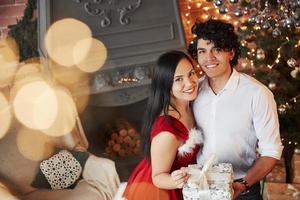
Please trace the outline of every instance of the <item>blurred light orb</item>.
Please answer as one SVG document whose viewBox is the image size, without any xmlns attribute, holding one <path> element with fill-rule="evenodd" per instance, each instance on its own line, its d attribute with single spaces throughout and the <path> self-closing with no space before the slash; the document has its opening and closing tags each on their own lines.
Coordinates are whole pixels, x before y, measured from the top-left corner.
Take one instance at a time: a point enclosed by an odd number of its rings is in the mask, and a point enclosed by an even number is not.
<svg viewBox="0 0 300 200">
<path fill-rule="evenodd" d="M 78 113 L 82 113 L 85 109 L 88 103 L 90 98 L 90 94 L 91 92 L 89 86 L 85 86 L 87 87 L 78 87 L 75 91 L 74 89 L 73 94 L 72 92 L 74 100 L 77 110 Z"/>
<path fill-rule="evenodd" d="M 88 73 L 94 72 L 100 69 L 104 64 L 107 58 L 107 50 L 104 44 L 100 41 L 96 39 L 92 38 L 86 38 L 77 42 L 73 50 L 73 54 L 75 63 L 78 68 L 85 72 L 90 72 Z"/>
<path fill-rule="evenodd" d="M 19 198 L 18 198 L 11 193 L 9 188 L 7 188 L 4 184 L 0 182 L 0 199 L 3 200 L 19 200 Z"/>
<path fill-rule="evenodd" d="M 19 58 L 17 45 L 14 39 L 10 38 L 6 38 L 1 40 L 0 41 L 0 87 L 4 87 L 10 85 L 13 79 L 15 73 L 17 69 L 19 62 Z"/>
<path fill-rule="evenodd" d="M 56 119 L 58 110 L 58 104 L 56 95 L 53 89 L 46 82 L 42 81 L 33 81 L 22 86 L 16 92 L 15 96 L 13 100 L 13 109 L 17 119 L 24 125 L 32 129 L 44 129 L 48 128 L 53 124 Z"/>
<path fill-rule="evenodd" d="M 73 66 L 75 63 L 73 55 L 73 50 L 78 41 L 88 38 L 91 38 L 92 34 L 91 31 L 87 25 L 80 21 L 72 18 L 64 18 L 66 19 L 59 20 L 52 24 L 48 30 L 45 37 L 45 47 L 50 57 L 56 62 L 61 65 L 68 67 Z"/>
<path fill-rule="evenodd" d="M 74 87 L 78 87 L 78 83 L 83 84 L 85 84 L 84 85 L 89 83 L 89 79 L 88 74 L 82 71 L 75 66 L 66 68 L 54 62 L 50 62 L 50 69 L 54 79 L 58 83 L 66 87 L 71 91 L 73 91 Z"/>
<path fill-rule="evenodd" d="M 4 137 L 6 134 L 10 126 L 11 122 L 12 116 L 9 104 L 7 100 L 3 94 L 1 92 L 0 94 L 0 127 L 0 139 Z"/>
<path fill-rule="evenodd" d="M 26 158 L 33 161 L 40 161 L 48 158 L 53 154 L 54 150 L 54 139 L 49 136 L 46 135 L 37 130 L 28 129 L 24 127 L 17 133 L 17 137 L 16 140 L 18 149 L 21 154 Z"/>
<path fill-rule="evenodd" d="M 41 72 L 42 67 L 40 63 L 28 63 L 30 64 L 25 64 L 19 68 L 15 75 L 14 81 L 16 82 L 21 80 L 25 78 L 34 74 L 37 74 Z"/>
<path fill-rule="evenodd" d="M 65 89 L 61 87 L 55 88 L 55 92 L 57 97 L 58 107 L 58 111 L 57 116 L 54 122 L 49 128 L 42 130 L 44 133 L 50 136 L 56 137 L 65 135 L 70 133 L 74 127 L 75 125 L 77 113 L 75 104 L 69 92 Z"/>
</svg>

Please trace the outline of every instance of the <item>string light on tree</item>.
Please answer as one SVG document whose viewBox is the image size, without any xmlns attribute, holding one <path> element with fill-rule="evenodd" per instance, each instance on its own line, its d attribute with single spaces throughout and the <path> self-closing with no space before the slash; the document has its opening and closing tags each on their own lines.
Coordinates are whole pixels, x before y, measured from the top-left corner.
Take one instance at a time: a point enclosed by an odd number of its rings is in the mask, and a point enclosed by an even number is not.
<svg viewBox="0 0 300 200">
<path fill-rule="evenodd" d="M 295 67 L 295 69 L 293 69 L 290 73 L 291 76 L 295 79 L 299 79 L 300 81 L 300 71 L 299 67 Z"/>
<path fill-rule="evenodd" d="M 258 50 L 257 48 L 256 57 L 258 60 L 264 60 L 265 58 L 265 53 L 263 49 L 261 48 L 259 48 Z"/>
<path fill-rule="evenodd" d="M 268 85 L 268 87 L 271 89 L 269 90 L 273 90 L 272 91 L 276 89 L 277 85 L 276 87 L 276 83 L 272 82 L 271 81 Z"/>
<path fill-rule="evenodd" d="M 230 3 L 238 3 L 240 1 L 238 0 L 230 0 Z"/>
</svg>

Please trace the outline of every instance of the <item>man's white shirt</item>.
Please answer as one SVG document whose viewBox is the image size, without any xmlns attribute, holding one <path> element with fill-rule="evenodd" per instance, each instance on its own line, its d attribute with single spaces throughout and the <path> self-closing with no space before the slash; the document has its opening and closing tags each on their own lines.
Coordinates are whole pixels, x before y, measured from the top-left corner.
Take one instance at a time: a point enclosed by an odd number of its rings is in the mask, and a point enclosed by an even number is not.
<svg viewBox="0 0 300 200">
<path fill-rule="evenodd" d="M 203 130 L 204 138 L 204 145 L 197 157 L 197 162 L 203 164 L 209 158 L 212 153 L 216 154 L 219 162 L 227 162 L 232 163 L 234 171 L 234 179 L 238 179 L 244 177 L 249 168 L 252 166 L 257 157 L 256 152 L 257 144 L 261 155 L 280 159 L 283 147 L 282 146 L 279 133 L 279 125 L 276 104 L 272 92 L 261 83 L 246 74 L 240 73 L 233 69 L 231 76 L 223 89 L 217 95 L 213 92 L 209 85 L 207 77 L 204 77 L 200 82 L 199 94 L 194 102 L 193 107 L 196 122 L 198 127 Z"/>
</svg>

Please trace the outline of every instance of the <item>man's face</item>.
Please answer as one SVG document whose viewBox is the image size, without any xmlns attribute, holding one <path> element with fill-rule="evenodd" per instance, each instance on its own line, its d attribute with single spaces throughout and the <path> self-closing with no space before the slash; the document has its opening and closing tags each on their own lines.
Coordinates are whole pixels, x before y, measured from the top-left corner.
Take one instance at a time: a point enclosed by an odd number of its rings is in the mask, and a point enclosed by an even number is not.
<svg viewBox="0 0 300 200">
<path fill-rule="evenodd" d="M 234 52 L 232 51 L 225 51 L 219 48 L 215 47 L 214 43 L 208 40 L 199 39 L 197 43 L 197 54 L 198 62 L 202 69 L 206 74 L 209 78 L 216 79 L 221 78 L 227 78 L 230 76 L 231 70 L 230 59 L 231 61 L 234 56 Z"/>
</svg>

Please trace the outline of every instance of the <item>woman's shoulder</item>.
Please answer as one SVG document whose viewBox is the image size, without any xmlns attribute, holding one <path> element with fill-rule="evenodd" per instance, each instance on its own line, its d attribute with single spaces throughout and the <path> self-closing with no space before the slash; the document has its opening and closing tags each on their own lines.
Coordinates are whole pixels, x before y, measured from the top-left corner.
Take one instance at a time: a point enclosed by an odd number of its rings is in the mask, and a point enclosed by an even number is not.
<svg viewBox="0 0 300 200">
<path fill-rule="evenodd" d="M 171 116 L 168 116 L 169 120 L 165 117 L 161 115 L 161 116 L 158 117 L 153 124 L 151 131 L 151 139 L 157 135 L 162 132 L 168 132 L 175 135 L 176 136 L 183 140 L 186 140 L 188 137 L 188 131 L 184 125 L 177 119 Z"/>
</svg>

